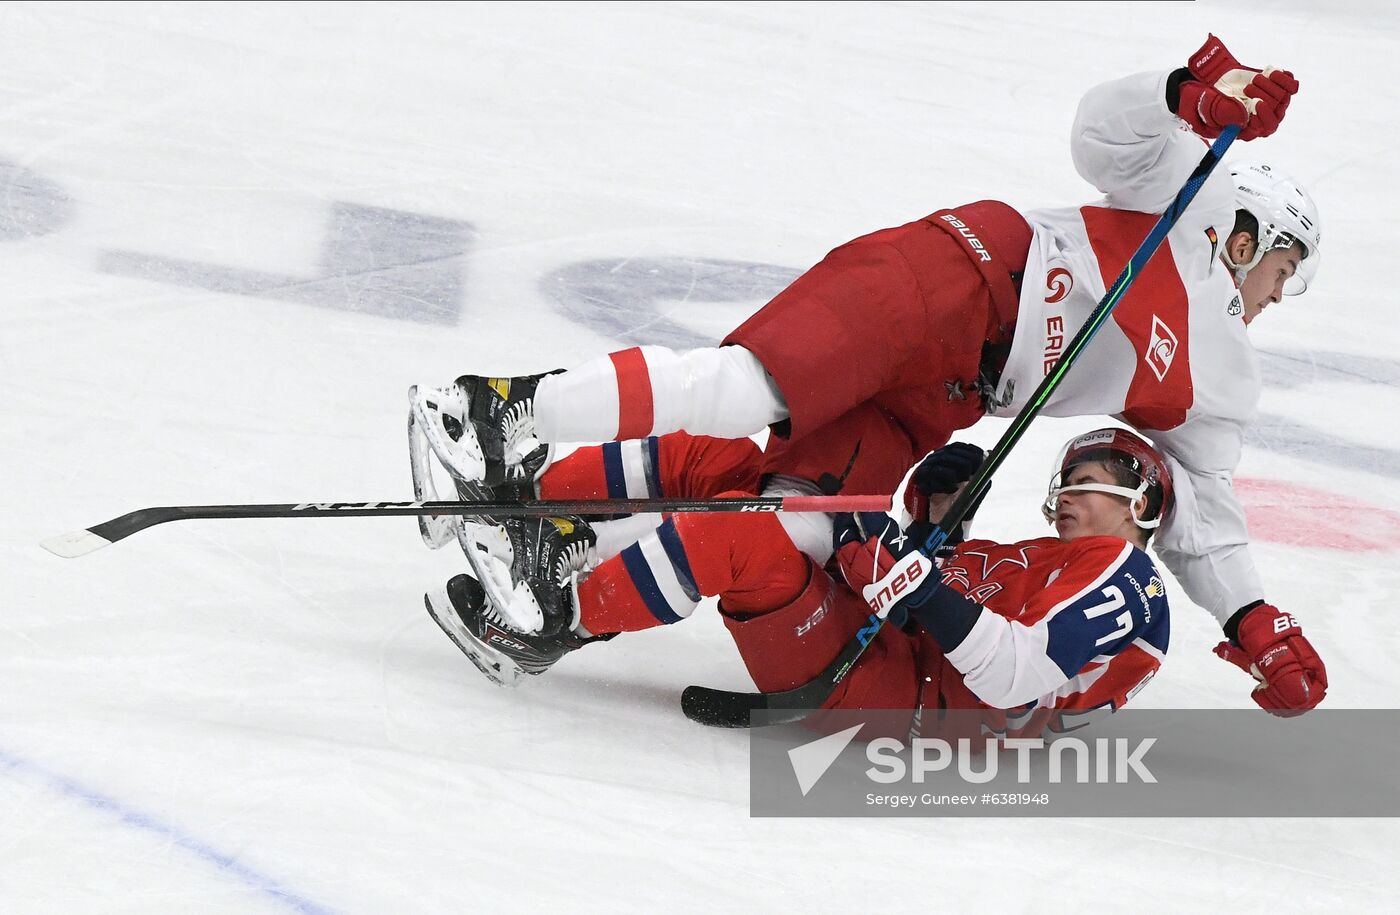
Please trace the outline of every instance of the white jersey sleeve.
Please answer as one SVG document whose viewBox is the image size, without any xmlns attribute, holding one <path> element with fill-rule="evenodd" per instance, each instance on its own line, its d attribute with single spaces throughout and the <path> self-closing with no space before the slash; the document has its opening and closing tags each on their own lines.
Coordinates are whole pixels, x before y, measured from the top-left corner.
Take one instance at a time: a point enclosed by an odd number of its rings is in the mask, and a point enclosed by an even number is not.
<svg viewBox="0 0 1400 915">
<path fill-rule="evenodd" d="M 1164 213 L 1202 158 L 1206 147 L 1203 140 L 1183 128 L 1184 124 L 1167 107 L 1165 93 L 1169 72 L 1141 73 L 1094 87 L 1084 97 L 1077 112 L 1071 139 L 1071 156 L 1080 175 L 1104 194 L 1107 207 L 1149 213 Z M 1203 186 L 1193 207 L 1197 212 L 1219 205 L 1230 205 L 1233 190 L 1220 169 Z"/>
<path fill-rule="evenodd" d="M 1171 430 L 1147 432 L 1166 454 L 1172 474 L 1175 506 L 1158 533 L 1154 549 L 1192 601 L 1210 612 L 1222 625 L 1240 608 L 1263 597 L 1263 587 L 1248 547 L 1248 535 L 1244 510 L 1232 488 L 1233 472 L 1238 460 L 1243 430 L 1238 426 L 1204 416 Z"/>
</svg>

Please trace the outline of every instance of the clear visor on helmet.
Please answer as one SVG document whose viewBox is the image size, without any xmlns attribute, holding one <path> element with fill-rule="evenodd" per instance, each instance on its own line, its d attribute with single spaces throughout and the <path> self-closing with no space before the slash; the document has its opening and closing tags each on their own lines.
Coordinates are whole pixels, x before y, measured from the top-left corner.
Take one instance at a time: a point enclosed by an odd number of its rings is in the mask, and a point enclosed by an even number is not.
<svg viewBox="0 0 1400 915">
<path fill-rule="evenodd" d="M 1306 243 L 1302 242 L 1289 233 L 1281 231 L 1275 226 L 1269 226 L 1260 230 L 1260 244 L 1253 259 L 1249 265 L 1251 270 L 1269 251 L 1291 248 L 1296 242 L 1301 249 L 1301 257 L 1293 273 L 1285 279 L 1282 291 L 1285 296 L 1300 295 L 1306 291 L 1316 274 L 1320 253 L 1309 249 Z"/>
<path fill-rule="evenodd" d="M 1110 494 L 1127 500 L 1133 521 L 1141 529 L 1156 529 L 1161 523 L 1161 517 L 1145 520 L 1139 516 L 1139 502 L 1142 501 L 1141 510 L 1146 510 L 1145 496 L 1149 487 L 1148 480 L 1140 478 L 1139 485 L 1135 488 L 1110 483 L 1088 482 L 1066 485 L 1066 480 L 1086 461 L 1056 473 L 1051 478 L 1046 499 L 1042 506 L 1042 512 L 1047 521 L 1053 524 L 1057 513 L 1059 497 L 1064 493 L 1085 492 L 1094 492 Z"/>
</svg>

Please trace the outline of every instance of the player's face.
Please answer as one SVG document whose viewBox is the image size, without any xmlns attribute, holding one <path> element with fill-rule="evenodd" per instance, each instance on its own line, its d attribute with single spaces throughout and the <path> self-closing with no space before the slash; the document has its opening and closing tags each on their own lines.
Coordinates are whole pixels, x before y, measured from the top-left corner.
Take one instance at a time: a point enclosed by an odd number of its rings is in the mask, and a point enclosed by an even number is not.
<svg viewBox="0 0 1400 915">
<path fill-rule="evenodd" d="M 1289 248 L 1277 248 L 1267 252 L 1256 266 L 1249 271 L 1240 287 L 1240 294 L 1244 309 L 1244 322 L 1249 325 L 1266 307 L 1282 300 L 1284 283 L 1296 272 L 1301 262 L 1303 251 L 1301 243 L 1294 242 Z"/>
<path fill-rule="evenodd" d="M 1054 523 L 1059 538 L 1065 542 L 1088 536 L 1117 536 L 1127 540 L 1135 540 L 1138 530 L 1132 519 L 1127 499 L 1108 492 L 1062 492 L 1057 498 Z M 1069 486 L 1091 483 L 1122 486 L 1110 470 L 1100 463 L 1086 463 L 1072 468 L 1062 484 Z"/>
</svg>

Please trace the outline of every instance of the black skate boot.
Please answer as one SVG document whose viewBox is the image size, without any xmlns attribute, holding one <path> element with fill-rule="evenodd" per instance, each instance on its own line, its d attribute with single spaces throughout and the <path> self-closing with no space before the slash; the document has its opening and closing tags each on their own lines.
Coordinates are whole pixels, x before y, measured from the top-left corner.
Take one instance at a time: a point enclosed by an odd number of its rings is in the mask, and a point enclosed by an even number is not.
<svg viewBox="0 0 1400 915">
<path fill-rule="evenodd" d="M 533 396 L 540 379 L 551 373 L 505 378 L 465 375 L 446 388 L 410 388 L 409 444 L 415 496 L 419 501 L 439 501 L 438 488 L 434 481 L 430 452 L 447 471 L 460 501 L 522 501 L 534 499 L 533 483 L 548 457 L 548 448 L 534 436 Z M 451 516 L 420 517 L 420 532 L 427 546 L 436 550 L 460 534 L 459 526 Z M 489 516 L 468 516 L 469 520 L 492 522 Z"/>
<path fill-rule="evenodd" d="M 467 406 L 466 425 L 459 437 L 465 436 L 469 430 L 475 436 L 484 459 L 484 482 L 498 498 L 533 498 L 533 481 L 547 457 L 547 447 L 535 437 L 533 399 L 540 380 L 550 374 L 557 374 L 563 370 L 553 372 L 509 378 L 492 378 L 464 374 L 456 380 L 456 387 L 464 393 Z"/>
<path fill-rule="evenodd" d="M 459 574 L 448 582 L 445 591 L 426 595 L 427 609 L 437 623 L 485 675 L 500 685 L 515 685 L 524 674 L 539 675 L 565 654 L 599 638 L 580 636 L 574 631 L 578 624 L 574 593 L 576 573 L 584 567 L 595 536 L 585 523 L 564 519 L 509 519 L 499 528 L 511 554 L 509 565 L 500 551 L 479 547 L 467 552 L 478 578 Z"/>
</svg>

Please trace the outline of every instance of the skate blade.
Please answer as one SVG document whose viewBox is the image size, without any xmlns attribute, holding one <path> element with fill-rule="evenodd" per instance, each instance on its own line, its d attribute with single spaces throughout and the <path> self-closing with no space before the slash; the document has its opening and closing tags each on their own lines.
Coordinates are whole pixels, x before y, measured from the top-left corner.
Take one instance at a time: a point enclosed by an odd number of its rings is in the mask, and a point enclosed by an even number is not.
<svg viewBox="0 0 1400 915">
<path fill-rule="evenodd" d="M 438 399 L 444 396 L 442 392 L 413 386 L 410 390 L 410 411 L 432 452 L 454 479 L 466 484 L 478 484 L 485 480 L 486 462 L 480 444 L 470 421 L 463 418 L 461 438 L 454 440 L 449 437 L 442 423 L 434 414 L 441 415 Z M 464 403 L 464 411 L 470 407 Z"/>
<path fill-rule="evenodd" d="M 515 688 L 526 673 L 508 657 L 492 649 L 473 636 L 462 624 L 445 592 L 438 594 L 425 594 L 425 606 L 429 614 L 442 630 L 488 679 L 500 686 Z"/>
<path fill-rule="evenodd" d="M 457 530 L 458 540 L 475 578 L 486 593 L 491 605 L 504 619 L 508 626 L 520 632 L 532 634 L 540 632 L 544 624 L 543 613 L 527 585 L 514 583 L 511 568 L 514 560 L 509 538 L 498 539 L 494 550 L 479 536 L 500 530 L 495 525 L 475 523 L 465 517 Z"/>
<path fill-rule="evenodd" d="M 415 501 L 441 501 L 432 473 L 428 441 L 420 425 L 417 412 L 413 407 L 417 400 L 417 386 L 409 390 L 411 405 L 408 420 L 408 434 L 411 469 Z M 420 536 L 427 547 L 433 550 L 441 549 L 455 538 L 457 519 L 451 516 L 417 516 Z"/>
</svg>

